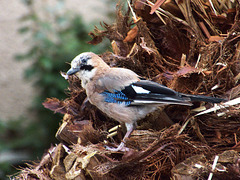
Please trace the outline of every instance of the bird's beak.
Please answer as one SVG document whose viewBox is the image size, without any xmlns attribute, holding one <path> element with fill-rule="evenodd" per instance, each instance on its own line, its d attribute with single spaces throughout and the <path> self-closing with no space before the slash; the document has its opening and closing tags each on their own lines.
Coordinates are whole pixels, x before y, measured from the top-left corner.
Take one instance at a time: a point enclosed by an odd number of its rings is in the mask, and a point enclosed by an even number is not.
<svg viewBox="0 0 240 180">
<path fill-rule="evenodd" d="M 81 69 L 79 68 L 70 68 L 67 72 L 66 74 L 68 75 L 72 75 L 79 71 Z"/>
</svg>

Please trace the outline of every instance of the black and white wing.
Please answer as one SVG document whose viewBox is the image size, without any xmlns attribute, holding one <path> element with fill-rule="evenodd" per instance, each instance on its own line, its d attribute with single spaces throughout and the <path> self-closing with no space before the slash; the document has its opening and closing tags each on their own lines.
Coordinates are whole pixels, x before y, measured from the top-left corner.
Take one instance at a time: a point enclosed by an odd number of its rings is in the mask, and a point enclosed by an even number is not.
<svg viewBox="0 0 240 180">
<path fill-rule="evenodd" d="M 137 105 L 158 104 L 171 104 L 192 105 L 191 100 L 189 97 L 183 97 L 179 95 L 179 93 L 167 87 L 152 81 L 146 80 L 143 80 L 136 82 L 126 87 L 121 91 L 132 101 L 130 105 Z"/>
<path fill-rule="evenodd" d="M 111 103 L 116 103 L 120 104 L 123 103 L 126 105 L 139 105 L 170 104 L 193 105 L 188 101 L 192 100 L 188 97 L 183 97 L 178 95 L 180 94 L 175 91 L 160 84 L 151 81 L 145 80 L 141 80 L 124 87 L 122 90 L 115 90 L 112 92 L 106 90 L 101 94 L 105 95 L 105 101 Z"/>
</svg>

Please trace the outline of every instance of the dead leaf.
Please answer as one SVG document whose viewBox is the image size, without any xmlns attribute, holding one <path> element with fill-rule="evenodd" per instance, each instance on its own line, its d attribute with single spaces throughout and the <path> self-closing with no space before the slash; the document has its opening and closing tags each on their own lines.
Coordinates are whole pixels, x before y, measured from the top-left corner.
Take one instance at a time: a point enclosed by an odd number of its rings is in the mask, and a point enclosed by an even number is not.
<svg viewBox="0 0 240 180">
<path fill-rule="evenodd" d="M 132 42 L 134 40 L 138 33 L 138 28 L 139 27 L 135 26 L 127 33 L 127 35 L 123 41 L 124 42 Z"/>
<path fill-rule="evenodd" d="M 210 41 L 208 42 L 217 42 L 222 41 L 226 38 L 225 37 L 217 36 L 210 36 L 208 40 Z"/>
<path fill-rule="evenodd" d="M 116 41 L 114 39 L 111 43 L 112 49 L 114 54 L 116 55 L 120 55 L 120 50 L 118 46 Z"/>
<path fill-rule="evenodd" d="M 212 71 L 204 71 L 201 73 L 204 73 L 204 75 L 209 75 L 214 72 Z"/>
<path fill-rule="evenodd" d="M 176 72 L 177 77 L 178 76 L 182 76 L 193 73 L 200 71 L 194 67 L 189 66 L 185 66 L 183 67 Z"/>
<path fill-rule="evenodd" d="M 134 4 L 134 8 L 138 10 L 144 10 L 145 6 L 146 0 L 137 0 Z"/>
<path fill-rule="evenodd" d="M 56 98 L 47 98 L 45 102 L 42 103 L 44 107 L 53 111 L 56 113 L 60 113 L 63 114 L 67 113 L 67 111 L 65 107 L 64 103 Z"/>
<path fill-rule="evenodd" d="M 92 31 L 91 33 L 90 31 L 89 36 L 93 37 L 92 38 L 92 40 L 87 43 L 91 44 L 96 45 L 102 42 L 102 38 L 103 40 L 102 36 L 95 35 Z"/>
<path fill-rule="evenodd" d="M 152 7 L 151 5 L 151 9 L 150 14 L 152 14 L 166 1 L 164 0 L 157 0 L 157 1 Z"/>
<path fill-rule="evenodd" d="M 63 122 L 56 134 L 57 139 L 58 139 L 65 142 L 69 144 L 74 144 L 79 143 L 77 144 L 85 145 L 88 143 L 92 143 L 94 144 L 98 142 L 101 137 L 99 131 L 95 130 L 92 125 L 92 122 L 88 120 L 84 120 L 80 121 L 77 121 L 73 123 L 69 122 Z"/>
</svg>

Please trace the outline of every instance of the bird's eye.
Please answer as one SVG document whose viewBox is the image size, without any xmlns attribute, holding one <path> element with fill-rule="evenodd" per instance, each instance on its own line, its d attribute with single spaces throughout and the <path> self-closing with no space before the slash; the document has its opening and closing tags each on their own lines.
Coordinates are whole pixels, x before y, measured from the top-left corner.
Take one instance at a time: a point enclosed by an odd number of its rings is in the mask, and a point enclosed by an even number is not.
<svg viewBox="0 0 240 180">
<path fill-rule="evenodd" d="M 82 63 L 86 64 L 87 63 L 87 59 L 82 59 Z"/>
<path fill-rule="evenodd" d="M 80 58 L 82 64 L 87 64 L 87 63 L 90 58 L 90 56 L 84 54 L 84 56 L 83 54 Z"/>
</svg>

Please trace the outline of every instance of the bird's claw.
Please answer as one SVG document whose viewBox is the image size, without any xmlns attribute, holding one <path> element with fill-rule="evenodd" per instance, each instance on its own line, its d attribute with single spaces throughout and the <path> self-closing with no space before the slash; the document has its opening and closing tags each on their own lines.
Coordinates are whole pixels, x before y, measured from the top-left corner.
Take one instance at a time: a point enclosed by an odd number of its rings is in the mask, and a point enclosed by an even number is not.
<svg viewBox="0 0 240 180">
<path fill-rule="evenodd" d="M 120 151 L 125 152 L 129 151 L 129 148 L 125 147 L 125 146 L 124 142 L 121 142 L 117 148 L 106 146 L 105 147 L 107 150 L 115 152 Z"/>
</svg>

